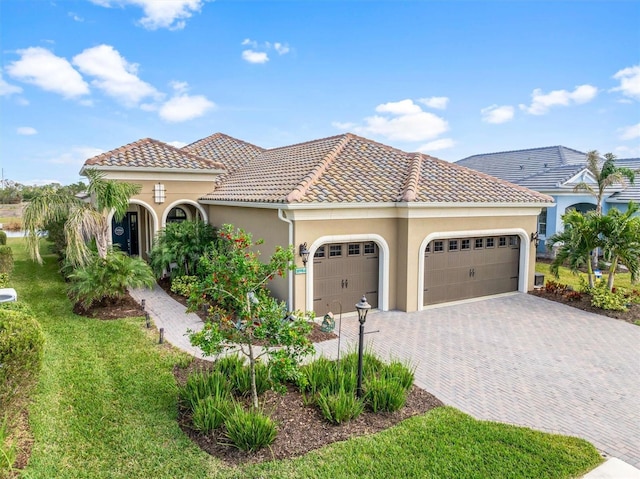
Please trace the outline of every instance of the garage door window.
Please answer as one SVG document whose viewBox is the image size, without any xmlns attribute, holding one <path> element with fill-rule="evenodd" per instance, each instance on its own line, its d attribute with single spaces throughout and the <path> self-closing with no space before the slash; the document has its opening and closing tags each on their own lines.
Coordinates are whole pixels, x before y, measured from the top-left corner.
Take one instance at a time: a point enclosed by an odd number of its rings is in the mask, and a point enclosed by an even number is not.
<svg viewBox="0 0 640 479">
<path fill-rule="evenodd" d="M 314 255 L 315 258 L 324 258 L 325 256 L 325 246 L 319 246 Z"/>
<path fill-rule="evenodd" d="M 493 248 L 495 244 L 495 239 L 493 238 L 486 238 L 486 248 Z"/>
<path fill-rule="evenodd" d="M 342 245 L 336 244 L 338 245 L 330 245 L 329 250 L 329 256 L 332 257 L 338 257 L 342 256 Z"/>
<path fill-rule="evenodd" d="M 434 241 L 434 252 L 443 252 L 444 250 L 444 242 L 442 241 Z"/>
<path fill-rule="evenodd" d="M 470 240 L 468 239 L 462 239 L 461 242 L 461 250 L 470 250 Z"/>
<path fill-rule="evenodd" d="M 483 247 L 483 238 L 476 238 L 475 241 L 475 249 L 482 249 Z"/>
<path fill-rule="evenodd" d="M 456 240 L 449 240 L 449 251 L 457 251 L 458 249 L 458 241 Z"/>
<path fill-rule="evenodd" d="M 517 247 L 518 245 L 518 237 L 516 236 L 513 236 L 509 237 L 509 243 L 510 247 Z"/>
<path fill-rule="evenodd" d="M 348 255 L 351 256 L 359 256 L 360 254 L 360 245 L 359 243 L 357 244 L 349 244 L 348 247 Z"/>
<path fill-rule="evenodd" d="M 499 247 L 506 247 L 507 245 L 507 241 L 506 237 L 499 237 Z"/>
<path fill-rule="evenodd" d="M 364 254 L 367 255 L 375 254 L 376 252 L 375 244 L 373 242 L 369 242 L 364 244 Z"/>
</svg>

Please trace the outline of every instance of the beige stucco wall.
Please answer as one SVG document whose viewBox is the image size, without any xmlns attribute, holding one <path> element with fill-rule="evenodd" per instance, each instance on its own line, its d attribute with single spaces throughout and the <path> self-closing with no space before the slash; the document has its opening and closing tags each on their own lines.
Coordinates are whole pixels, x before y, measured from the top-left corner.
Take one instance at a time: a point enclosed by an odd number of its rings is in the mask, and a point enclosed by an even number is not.
<svg viewBox="0 0 640 479">
<path fill-rule="evenodd" d="M 209 223 L 217 227 L 227 224 L 231 224 L 252 234 L 254 240 L 263 239 L 264 243 L 259 248 L 262 260 L 267 262 L 277 246 L 287 247 L 289 232 L 288 224 L 280 220 L 276 209 L 250 208 L 228 206 L 208 205 Z M 277 298 L 284 301 L 288 299 L 288 284 L 287 279 L 277 278 L 270 283 L 269 288 Z"/>
</svg>

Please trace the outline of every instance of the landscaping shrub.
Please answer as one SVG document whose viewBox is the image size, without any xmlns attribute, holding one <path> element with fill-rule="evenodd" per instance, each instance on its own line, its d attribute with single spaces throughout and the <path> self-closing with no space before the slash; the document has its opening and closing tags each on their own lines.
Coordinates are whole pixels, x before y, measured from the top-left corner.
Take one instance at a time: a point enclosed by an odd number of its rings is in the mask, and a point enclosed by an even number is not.
<svg viewBox="0 0 640 479">
<path fill-rule="evenodd" d="M 602 281 L 590 290 L 592 306 L 606 310 L 623 311 L 627 311 L 627 306 L 629 300 L 623 290 L 617 290 L 609 291 L 607 284 L 603 281 Z"/>
<path fill-rule="evenodd" d="M 122 252 L 113 250 L 108 252 L 107 257 L 103 259 L 96 256 L 85 266 L 77 269 L 68 276 L 71 281 L 69 289 L 69 294 L 72 300 L 87 308 L 106 299 L 117 300 L 125 297 L 128 288 L 151 287 L 156 282 L 151 269 L 142 259 L 130 257 Z"/>
<path fill-rule="evenodd" d="M 405 406 L 407 390 L 399 381 L 393 378 L 385 377 L 370 379 L 365 386 L 366 395 L 365 400 L 368 407 L 375 413 L 382 412 L 391 412 L 396 411 Z"/>
<path fill-rule="evenodd" d="M 244 409 L 241 405 L 236 404 L 232 411 L 224 422 L 226 432 L 226 436 L 234 446 L 244 451 L 255 451 L 261 448 L 272 444 L 277 435 L 277 429 L 275 424 L 272 419 L 259 410 L 254 408 L 248 411 Z"/>
<path fill-rule="evenodd" d="M 9 283 L 9 274 L 7 273 L 0 273 L 0 288 L 4 288 L 8 287 Z"/>
<path fill-rule="evenodd" d="M 236 369 L 229 374 L 228 378 L 234 392 L 241 396 L 249 396 L 251 393 L 251 371 L 248 365 Z M 263 363 L 257 363 L 255 367 L 255 377 L 257 394 L 260 396 L 270 388 L 269 373 L 269 367 Z"/>
<path fill-rule="evenodd" d="M 242 357 L 235 355 L 229 355 L 218 358 L 214 363 L 214 369 L 222 373 L 225 377 L 229 377 L 235 374 L 238 369 L 242 369 L 245 365 L 245 361 Z"/>
<path fill-rule="evenodd" d="M 348 421 L 357 417 L 363 412 L 364 408 L 363 402 L 355 396 L 354 392 L 342 388 L 335 393 L 328 390 L 324 390 L 319 393 L 317 399 L 317 403 L 322 413 L 323 417 L 332 423 L 339 424 Z"/>
<path fill-rule="evenodd" d="M 400 361 L 393 361 L 388 364 L 384 365 L 380 372 L 380 377 L 387 379 L 392 379 L 398 382 L 402 387 L 406 391 L 410 390 L 413 385 L 415 378 L 415 367 L 412 367 L 407 364 Z"/>
<path fill-rule="evenodd" d="M 208 397 L 224 397 L 231 401 L 231 387 L 226 377 L 218 371 L 213 371 L 209 372 L 203 371 L 198 371 L 191 374 L 187 379 L 186 384 L 179 388 L 179 396 L 181 404 L 185 407 L 194 412 L 200 401 Z"/>
<path fill-rule="evenodd" d="M 12 250 L 10 246 L 2 245 L 0 248 L 0 273 L 9 273 L 13 270 L 14 264 L 13 254 Z"/>
<path fill-rule="evenodd" d="M 19 405 L 20 397 L 28 397 L 29 392 L 39 372 L 43 354 L 44 336 L 36 319 L 20 306 L 6 306 L 0 307 L 0 366 L 0 411 L 9 412 Z"/>
<path fill-rule="evenodd" d="M 229 394 L 221 393 L 219 394 L 210 396 L 200 399 L 193 410 L 192 421 L 194 429 L 206 434 L 221 427 L 226 418 L 233 409 L 234 402 L 231 399 Z"/>
<path fill-rule="evenodd" d="M 5 231 L 1 230 L 0 231 L 0 245 L 4 246 L 7 242 L 7 235 Z"/>
<path fill-rule="evenodd" d="M 188 298 L 191 294 L 194 288 L 198 283 L 199 280 L 197 276 L 185 276 L 179 276 L 175 278 L 171 281 L 171 291 L 177 294 Z"/>
</svg>

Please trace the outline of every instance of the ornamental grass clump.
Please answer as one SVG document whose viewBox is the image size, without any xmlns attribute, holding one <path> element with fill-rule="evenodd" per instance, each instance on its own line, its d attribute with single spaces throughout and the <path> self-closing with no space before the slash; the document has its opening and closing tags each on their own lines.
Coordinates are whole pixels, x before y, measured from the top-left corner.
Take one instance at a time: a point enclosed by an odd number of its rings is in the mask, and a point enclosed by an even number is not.
<svg viewBox="0 0 640 479">
<path fill-rule="evenodd" d="M 225 435 L 234 446 L 243 451 L 252 452 L 260 449 L 273 443 L 277 435 L 277 427 L 273 420 L 262 411 L 253 407 L 249 410 L 245 410 L 240 404 L 236 404 L 224 422 L 225 430 Z"/>
<path fill-rule="evenodd" d="M 201 400 L 211 397 L 225 398 L 230 402 L 232 398 L 231 391 L 231 386 L 225 376 L 218 371 L 196 371 L 189 376 L 185 384 L 179 388 L 179 394 L 180 402 L 193 413 Z"/>
<path fill-rule="evenodd" d="M 402 408 L 406 402 L 407 391 L 401 383 L 396 379 L 383 376 L 369 380 L 365 385 L 365 403 L 374 413 L 383 412 L 393 412 Z"/>
<path fill-rule="evenodd" d="M 341 388 L 335 393 L 327 389 L 320 392 L 317 397 L 316 401 L 324 418 L 330 422 L 336 424 L 341 424 L 356 418 L 364 411 L 364 404 L 362 400 L 356 397 L 353 391 Z"/>
<path fill-rule="evenodd" d="M 403 362 L 395 360 L 385 365 L 380 372 L 380 378 L 392 379 L 398 382 L 402 387 L 406 391 L 410 390 L 414 383 L 415 377 L 415 367 Z"/>
<path fill-rule="evenodd" d="M 219 428 L 223 425 L 225 420 L 233 409 L 234 402 L 229 394 L 220 393 L 200 399 L 193 410 L 192 419 L 193 428 L 202 433 L 207 434 Z"/>
</svg>

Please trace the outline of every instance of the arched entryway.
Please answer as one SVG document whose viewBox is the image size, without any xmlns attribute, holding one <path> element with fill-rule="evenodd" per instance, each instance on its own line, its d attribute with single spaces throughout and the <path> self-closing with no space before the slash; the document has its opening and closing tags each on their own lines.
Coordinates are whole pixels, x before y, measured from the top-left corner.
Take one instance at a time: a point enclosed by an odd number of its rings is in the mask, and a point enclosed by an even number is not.
<svg viewBox="0 0 640 479">
<path fill-rule="evenodd" d="M 596 205 L 591 203 L 581 202 L 582 203 L 577 203 L 569 206 L 565 209 L 565 213 L 566 212 L 570 210 L 574 210 L 581 213 L 587 213 L 587 212 L 596 210 Z"/>
<path fill-rule="evenodd" d="M 153 239 L 157 233 L 159 224 L 157 216 L 154 210 L 147 204 L 138 200 L 132 200 L 128 210 L 121 221 L 116 221 L 111 212 L 108 220 L 111 230 L 111 237 L 113 246 L 118 248 L 131 256 L 139 256 L 147 260 L 152 246 Z"/>
</svg>

